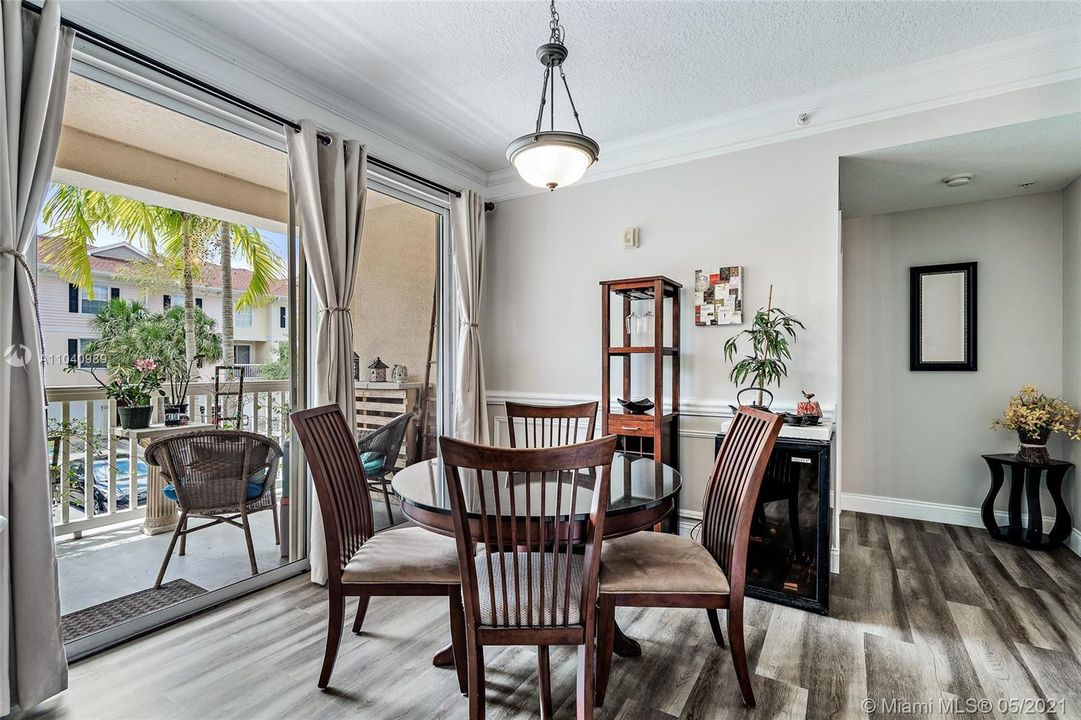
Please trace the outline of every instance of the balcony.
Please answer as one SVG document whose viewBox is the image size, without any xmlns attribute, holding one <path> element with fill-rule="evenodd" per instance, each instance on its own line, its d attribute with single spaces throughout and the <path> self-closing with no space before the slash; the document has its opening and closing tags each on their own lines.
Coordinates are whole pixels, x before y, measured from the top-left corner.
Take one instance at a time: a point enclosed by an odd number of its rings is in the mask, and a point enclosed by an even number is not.
<svg viewBox="0 0 1081 720">
<path fill-rule="evenodd" d="M 150 591 L 169 544 L 173 522 L 157 529 L 165 532 L 148 534 L 154 514 L 175 518 L 174 504 L 162 498 L 148 498 L 148 467 L 142 457 L 142 447 L 114 434 L 115 406 L 97 386 L 49 387 L 50 427 L 67 429 L 53 435 L 53 518 L 66 642 L 112 625 L 110 618 L 126 619 L 249 577 L 251 572 L 243 533 L 225 524 L 189 536 L 185 556 L 173 554 L 162 590 Z M 242 429 L 269 435 L 285 447 L 290 390 L 288 381 L 252 380 L 244 383 Z M 251 518 L 254 549 L 260 573 L 288 562 L 287 529 L 290 523 L 287 499 L 280 509 L 283 544 L 275 545 L 271 512 L 256 513 Z M 192 423 L 207 422 L 213 409 L 214 383 L 191 384 L 189 411 Z M 282 462 L 275 483 L 280 505 L 287 490 L 287 467 Z M 86 492 L 86 467 L 91 467 L 91 493 Z M 163 417 L 160 405 L 155 411 L 157 418 Z"/>
</svg>

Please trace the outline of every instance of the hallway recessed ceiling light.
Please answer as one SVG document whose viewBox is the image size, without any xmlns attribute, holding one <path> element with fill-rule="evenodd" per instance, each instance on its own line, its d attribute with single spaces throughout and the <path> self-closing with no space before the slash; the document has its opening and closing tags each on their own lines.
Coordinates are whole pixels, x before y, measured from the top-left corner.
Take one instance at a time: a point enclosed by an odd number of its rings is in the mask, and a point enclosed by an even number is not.
<svg viewBox="0 0 1081 720">
<path fill-rule="evenodd" d="M 542 92 L 535 130 L 514 140 L 507 148 L 507 158 L 526 182 L 534 186 L 553 190 L 557 187 L 568 185 L 578 180 L 598 158 L 599 146 L 597 142 L 585 135 L 562 66 L 568 54 L 564 41 L 565 33 L 552 0 L 550 7 L 551 17 L 549 42 L 537 48 L 537 58 L 545 67 Z M 578 132 L 555 130 L 555 70 L 557 70 L 566 92 L 568 102 L 578 127 Z M 542 130 L 545 107 L 549 103 L 550 130 Z"/>
<path fill-rule="evenodd" d="M 948 176 L 942 179 L 942 182 L 948 187 L 952 188 L 965 186 L 971 182 L 974 177 L 972 173 L 959 173 Z"/>
</svg>

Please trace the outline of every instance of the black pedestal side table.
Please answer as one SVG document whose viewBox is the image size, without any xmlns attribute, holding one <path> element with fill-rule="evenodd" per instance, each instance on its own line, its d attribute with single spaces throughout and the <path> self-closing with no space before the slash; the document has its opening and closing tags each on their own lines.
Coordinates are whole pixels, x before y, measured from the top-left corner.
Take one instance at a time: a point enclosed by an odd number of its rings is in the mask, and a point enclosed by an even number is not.
<svg viewBox="0 0 1081 720">
<path fill-rule="evenodd" d="M 1065 461 L 1053 460 L 1046 464 L 1038 464 L 1021 461 L 1013 454 L 989 454 L 982 456 L 987 463 L 991 474 L 991 485 L 982 505 L 982 521 L 992 537 L 1033 549 L 1047 550 L 1060 546 L 1072 531 L 1071 517 L 1062 496 L 1063 481 L 1073 464 Z M 1010 468 L 1010 490 L 1008 512 L 1008 525 L 999 526 L 995 516 L 995 500 L 1004 482 L 1006 466 Z M 1049 533 L 1044 533 L 1040 494 L 1041 479 L 1045 472 L 1048 491 L 1056 509 L 1055 522 Z M 1028 528 L 1022 526 L 1021 507 L 1023 494 L 1027 498 Z"/>
</svg>

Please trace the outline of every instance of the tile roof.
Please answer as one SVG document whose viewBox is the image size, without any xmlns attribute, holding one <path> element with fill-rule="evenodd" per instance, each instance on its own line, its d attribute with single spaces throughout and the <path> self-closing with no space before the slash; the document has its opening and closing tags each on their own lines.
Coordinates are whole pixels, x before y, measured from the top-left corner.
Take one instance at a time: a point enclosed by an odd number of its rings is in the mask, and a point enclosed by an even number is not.
<svg viewBox="0 0 1081 720">
<path fill-rule="evenodd" d="M 131 263 L 128 261 L 90 255 L 89 260 L 92 271 L 113 274 L 119 272 Z M 203 263 L 201 276 L 197 280 L 197 286 L 220 289 L 222 285 L 221 265 L 209 263 Z M 250 270 L 235 267 L 231 270 L 233 290 L 238 293 L 244 291 L 250 282 L 252 274 Z M 283 279 L 275 279 L 271 284 L 271 290 L 276 296 L 283 297 L 287 295 L 288 285 L 287 281 Z M 38 262 L 45 267 L 50 266 L 43 258 L 42 242 L 38 242 Z"/>
</svg>

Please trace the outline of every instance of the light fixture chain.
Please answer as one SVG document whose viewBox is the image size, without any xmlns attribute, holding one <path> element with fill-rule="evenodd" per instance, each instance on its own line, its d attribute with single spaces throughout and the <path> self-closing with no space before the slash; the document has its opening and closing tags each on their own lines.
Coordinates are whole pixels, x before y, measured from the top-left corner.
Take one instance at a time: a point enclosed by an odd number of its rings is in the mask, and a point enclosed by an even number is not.
<svg viewBox="0 0 1081 720">
<path fill-rule="evenodd" d="M 555 89 L 555 76 L 551 72 L 551 66 L 548 67 L 547 72 L 551 77 L 551 90 L 550 113 L 550 128 L 553 132 L 555 129 L 554 123 L 555 103 L 556 94 Z"/>
<path fill-rule="evenodd" d="M 551 34 L 549 42 L 563 44 L 564 40 L 565 32 L 560 23 L 559 15 L 555 7 L 554 0 L 550 1 L 550 11 L 551 15 L 550 26 Z"/>
<path fill-rule="evenodd" d="M 535 132 L 540 132 L 543 118 L 543 114 L 546 102 L 547 91 L 548 91 L 549 78 L 551 71 L 551 66 L 546 66 L 542 87 L 542 92 L 538 112 Z"/>
<path fill-rule="evenodd" d="M 574 103 L 572 95 L 562 66 L 560 66 L 559 70 L 572 111 L 580 133 L 584 135 L 584 131 L 581 124 L 579 114 Z"/>
</svg>

